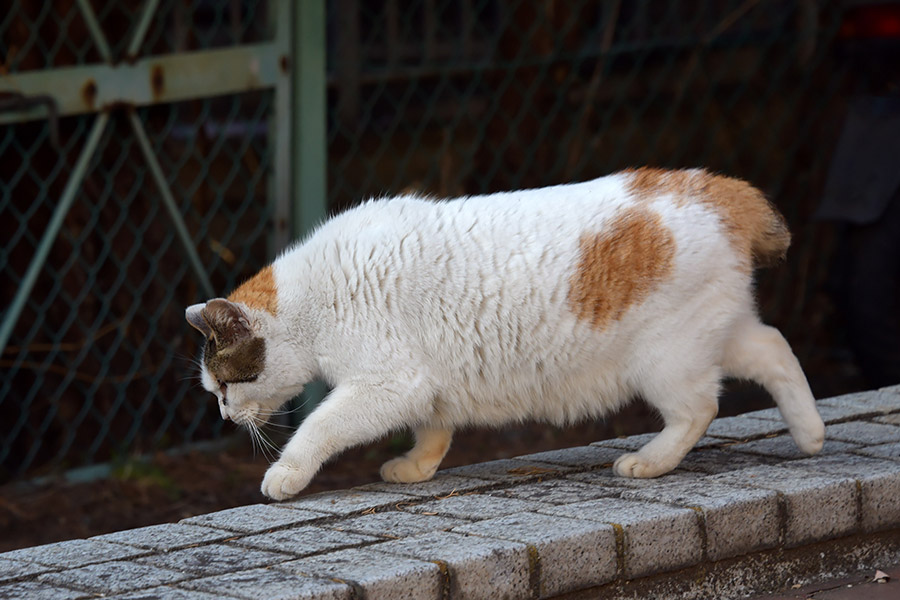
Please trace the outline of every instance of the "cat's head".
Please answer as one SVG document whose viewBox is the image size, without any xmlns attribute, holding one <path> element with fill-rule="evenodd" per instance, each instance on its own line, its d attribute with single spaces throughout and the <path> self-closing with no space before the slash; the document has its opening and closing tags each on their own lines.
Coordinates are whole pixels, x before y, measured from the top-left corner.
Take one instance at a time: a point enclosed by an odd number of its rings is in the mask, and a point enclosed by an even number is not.
<svg viewBox="0 0 900 600">
<path fill-rule="evenodd" d="M 291 368 L 295 363 L 291 346 L 275 318 L 262 311 L 253 310 L 241 304 L 219 298 L 188 307 L 185 312 L 188 323 L 206 336 L 200 363 L 200 375 L 202 386 L 217 397 L 222 418 L 244 425 L 261 425 L 285 402 L 301 391 L 304 383 L 302 374 Z"/>
</svg>

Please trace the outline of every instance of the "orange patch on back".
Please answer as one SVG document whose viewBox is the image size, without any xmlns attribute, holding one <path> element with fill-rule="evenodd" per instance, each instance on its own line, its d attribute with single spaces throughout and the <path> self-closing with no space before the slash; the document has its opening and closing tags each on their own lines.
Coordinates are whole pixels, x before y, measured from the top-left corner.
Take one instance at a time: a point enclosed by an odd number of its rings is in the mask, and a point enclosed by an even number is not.
<svg viewBox="0 0 900 600">
<path fill-rule="evenodd" d="M 761 192 L 743 180 L 711 174 L 703 170 L 678 170 L 670 171 L 654 168 L 641 168 L 623 171 L 630 176 L 626 185 L 628 192 L 639 200 L 649 200 L 661 194 L 672 194 L 677 207 L 692 202 L 701 202 L 718 215 L 732 246 L 745 261 L 746 267 L 751 268 L 754 261 L 758 265 L 763 266 L 774 263 L 782 259 L 790 243 L 790 233 L 782 216 Z"/>
<path fill-rule="evenodd" d="M 675 244 L 672 233 L 662 225 L 660 217 L 655 213 L 639 208 L 628 208 L 619 214 L 609 228 L 598 234 L 584 234 L 580 240 L 580 261 L 571 278 L 568 299 L 570 307 L 578 318 L 589 321 L 592 327 L 602 329 L 609 323 L 620 319 L 629 308 L 642 302 L 653 290 L 656 284 L 669 274 L 674 264 Z"/>
<path fill-rule="evenodd" d="M 262 269 L 254 276 L 242 284 L 227 297 L 229 301 L 241 303 L 251 308 L 267 311 L 273 315 L 277 314 L 277 299 L 276 288 L 272 266 L 270 265 Z"/>
</svg>

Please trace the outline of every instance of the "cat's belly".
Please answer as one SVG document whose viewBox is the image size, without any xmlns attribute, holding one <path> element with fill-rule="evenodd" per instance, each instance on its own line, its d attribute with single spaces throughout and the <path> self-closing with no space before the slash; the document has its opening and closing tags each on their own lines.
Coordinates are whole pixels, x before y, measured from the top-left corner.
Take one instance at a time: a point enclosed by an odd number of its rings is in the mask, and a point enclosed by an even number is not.
<svg viewBox="0 0 900 600">
<path fill-rule="evenodd" d="M 567 369 L 554 368 L 550 375 L 545 368 L 520 369 L 486 375 L 483 371 L 472 373 L 462 373 L 452 382 L 445 382 L 435 402 L 435 415 L 440 422 L 453 428 L 469 425 L 494 425 L 532 420 L 549 422 L 558 425 L 570 424 L 589 418 L 597 418 L 615 410 L 632 396 L 625 372 L 599 366 L 597 360 L 588 365 L 573 365 Z"/>
</svg>

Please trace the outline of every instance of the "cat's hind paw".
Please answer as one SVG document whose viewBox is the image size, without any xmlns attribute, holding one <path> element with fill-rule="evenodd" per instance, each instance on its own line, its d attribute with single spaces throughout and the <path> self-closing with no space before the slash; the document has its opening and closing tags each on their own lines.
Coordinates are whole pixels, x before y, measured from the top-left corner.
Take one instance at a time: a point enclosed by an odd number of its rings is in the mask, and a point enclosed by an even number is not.
<svg viewBox="0 0 900 600">
<path fill-rule="evenodd" d="M 613 463 L 613 471 L 618 475 L 623 477 L 638 478 L 653 478 L 672 470 L 662 465 L 648 461 L 638 453 L 629 453 L 621 456 Z"/>
<path fill-rule="evenodd" d="M 262 481 L 261 490 L 265 496 L 278 501 L 285 500 L 296 495 L 306 487 L 313 476 L 308 474 L 302 469 L 280 462 L 275 462 L 267 471 Z"/>
<path fill-rule="evenodd" d="M 384 481 L 396 483 L 410 483 L 426 481 L 432 478 L 438 466 L 437 463 L 426 470 L 422 469 L 420 463 L 412 459 L 405 457 L 398 457 L 383 464 L 380 470 L 381 477 Z"/>
</svg>

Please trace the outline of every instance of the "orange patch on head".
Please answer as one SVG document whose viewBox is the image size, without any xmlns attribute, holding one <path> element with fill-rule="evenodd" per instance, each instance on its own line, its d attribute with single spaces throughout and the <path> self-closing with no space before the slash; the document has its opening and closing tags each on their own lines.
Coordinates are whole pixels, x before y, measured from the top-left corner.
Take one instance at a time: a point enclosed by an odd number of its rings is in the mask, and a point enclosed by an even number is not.
<svg viewBox="0 0 900 600">
<path fill-rule="evenodd" d="M 674 263 L 675 245 L 672 233 L 663 226 L 659 216 L 647 210 L 631 208 L 622 211 L 610 226 L 600 233 L 583 235 L 580 240 L 580 260 L 571 278 L 568 299 L 571 308 L 577 317 L 590 322 L 591 326 L 601 329 L 611 322 L 620 319 L 629 308 L 642 302 L 660 281 L 670 273 Z"/>
<path fill-rule="evenodd" d="M 790 243 L 790 233 L 782 216 L 761 192 L 743 180 L 711 174 L 703 170 L 666 170 L 647 167 L 623 171 L 629 176 L 626 185 L 627 191 L 638 200 L 648 200 L 661 194 L 672 194 L 677 207 L 695 201 L 704 204 L 718 215 L 732 246 L 745 261 L 748 270 L 754 262 L 762 266 L 776 262 L 783 257 Z"/>
<path fill-rule="evenodd" d="M 227 299 L 232 302 L 243 303 L 246 307 L 267 311 L 273 315 L 277 314 L 277 299 L 276 288 L 272 266 L 270 265 L 259 271 L 256 275 L 239 286 Z"/>
</svg>

